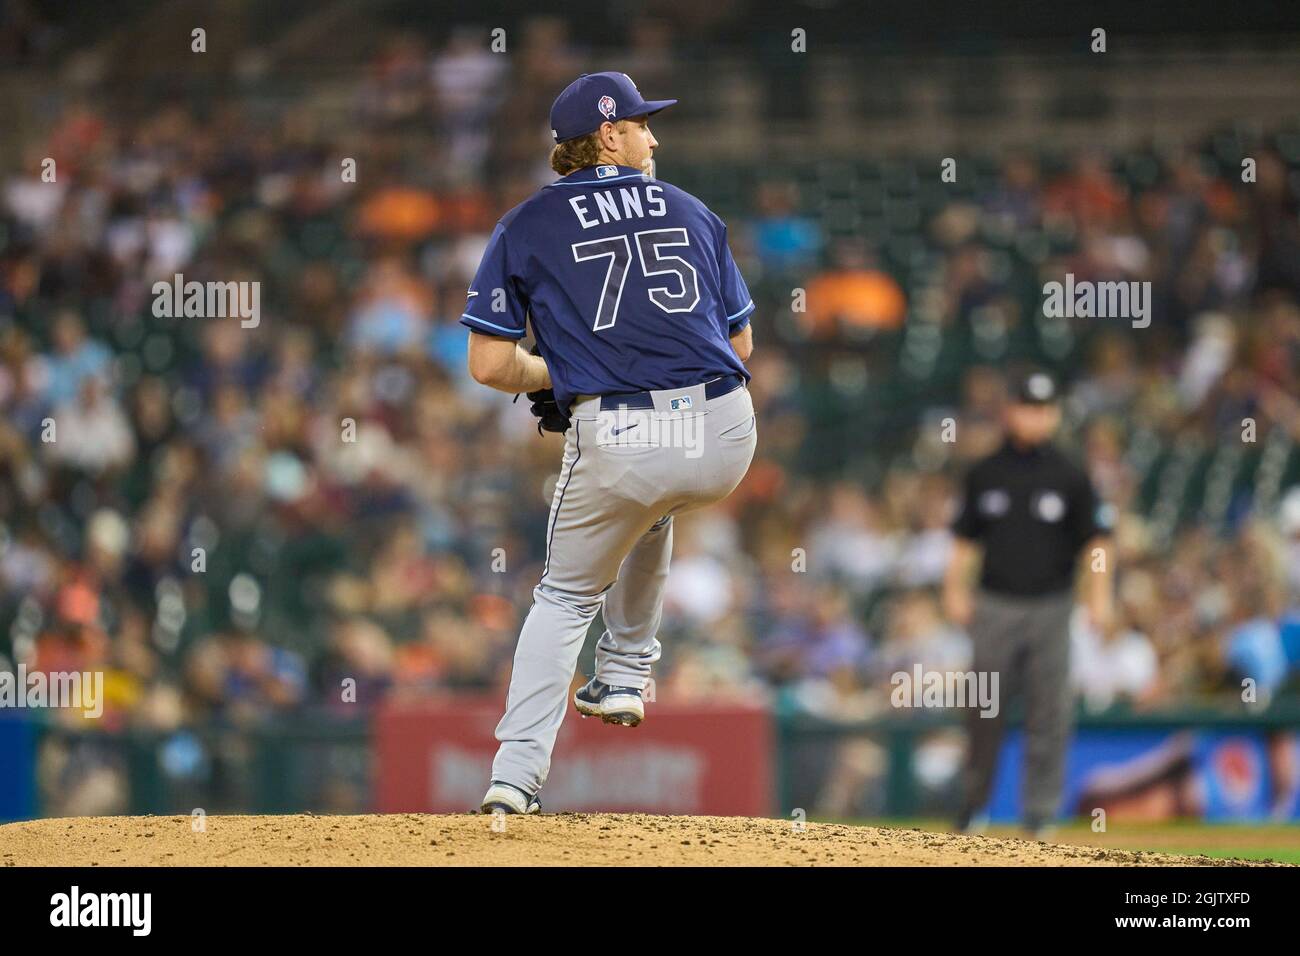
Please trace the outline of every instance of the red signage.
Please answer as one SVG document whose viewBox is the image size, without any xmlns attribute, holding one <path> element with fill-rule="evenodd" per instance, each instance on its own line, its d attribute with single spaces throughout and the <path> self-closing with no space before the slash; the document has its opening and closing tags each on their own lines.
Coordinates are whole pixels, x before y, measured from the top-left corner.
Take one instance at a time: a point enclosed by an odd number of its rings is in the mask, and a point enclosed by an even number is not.
<svg viewBox="0 0 1300 956">
<path fill-rule="evenodd" d="M 545 811 L 628 812 L 637 811 L 667 814 L 767 816 L 772 811 L 773 720 L 766 710 L 748 706 L 708 706 L 649 703 L 646 720 L 637 728 L 607 725 L 597 719 L 567 714 L 558 738 L 549 779 L 541 795 Z M 390 704 L 376 717 L 376 801 L 379 812 L 462 812 L 476 808 L 487 786 L 497 743 L 493 735 L 504 702 L 496 699 L 467 698 Z"/>
</svg>

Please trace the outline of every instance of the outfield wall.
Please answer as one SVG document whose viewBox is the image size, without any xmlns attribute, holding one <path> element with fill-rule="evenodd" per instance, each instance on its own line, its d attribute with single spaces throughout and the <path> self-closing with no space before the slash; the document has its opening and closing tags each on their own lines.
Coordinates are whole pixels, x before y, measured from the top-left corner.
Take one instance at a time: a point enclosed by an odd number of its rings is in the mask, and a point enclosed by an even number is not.
<svg viewBox="0 0 1300 956">
<path fill-rule="evenodd" d="M 210 725 L 167 733 L 100 730 L 11 714 L 0 715 L 0 820 L 69 815 L 253 812 L 456 812 L 474 807 L 489 775 L 499 700 L 477 696 L 397 703 L 361 720 L 317 712 L 245 726 Z M 644 724 L 633 731 L 575 717 L 564 722 L 544 800 L 547 810 L 639 810 L 659 813 L 866 818 L 939 818 L 955 812 L 964 735 L 955 714 L 929 710 L 851 722 L 828 721 L 790 708 L 708 707 L 654 703 Z M 1300 820 L 1300 708 L 1277 705 L 1253 714 L 1203 710 L 1081 717 L 1068 760 L 1064 815 L 1089 818 L 1102 809 L 1111 821 L 1149 822 L 1177 818 L 1257 822 Z M 1014 820 L 1017 814 L 1022 742 L 1013 714 L 989 813 L 996 820 Z"/>
</svg>

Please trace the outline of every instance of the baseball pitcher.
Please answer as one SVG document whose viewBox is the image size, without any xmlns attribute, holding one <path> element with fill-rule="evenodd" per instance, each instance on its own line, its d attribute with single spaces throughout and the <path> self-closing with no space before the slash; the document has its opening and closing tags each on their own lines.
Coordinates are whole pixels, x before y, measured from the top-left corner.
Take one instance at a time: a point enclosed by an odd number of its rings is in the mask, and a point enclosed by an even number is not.
<svg viewBox="0 0 1300 956">
<path fill-rule="evenodd" d="M 661 651 L 657 636 L 672 545 L 673 517 L 726 497 L 741 481 L 755 452 L 756 426 L 744 362 L 752 350 L 752 300 L 727 246 L 726 227 L 701 201 L 653 176 L 654 138 L 647 119 L 677 100 L 646 101 L 625 73 L 581 75 L 558 96 L 551 110 L 552 168 L 561 177 L 509 212 L 497 223 L 469 292 L 461 322 L 470 328 L 469 368 L 477 382 L 508 392 L 527 392 L 540 428 L 565 433 L 565 449 L 549 515 L 545 566 L 517 644 L 505 713 L 495 731 L 499 743 L 482 812 L 537 813 L 576 664 L 591 621 L 602 608 L 605 629 L 596 647 L 595 676 L 572 697 L 580 714 L 631 727 L 644 719 L 643 691 Z M 530 321 L 536 346 L 531 353 L 520 346 Z"/>
</svg>

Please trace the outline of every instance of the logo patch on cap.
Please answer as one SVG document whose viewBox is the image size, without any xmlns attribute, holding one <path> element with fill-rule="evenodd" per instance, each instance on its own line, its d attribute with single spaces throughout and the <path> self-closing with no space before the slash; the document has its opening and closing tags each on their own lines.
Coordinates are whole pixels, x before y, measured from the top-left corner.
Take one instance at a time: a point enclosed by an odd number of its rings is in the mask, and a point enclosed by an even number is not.
<svg viewBox="0 0 1300 956">
<path fill-rule="evenodd" d="M 616 110 L 616 104 L 613 98 L 608 95 L 603 95 L 598 101 L 597 107 L 599 112 L 608 120 L 613 120 Z"/>
</svg>

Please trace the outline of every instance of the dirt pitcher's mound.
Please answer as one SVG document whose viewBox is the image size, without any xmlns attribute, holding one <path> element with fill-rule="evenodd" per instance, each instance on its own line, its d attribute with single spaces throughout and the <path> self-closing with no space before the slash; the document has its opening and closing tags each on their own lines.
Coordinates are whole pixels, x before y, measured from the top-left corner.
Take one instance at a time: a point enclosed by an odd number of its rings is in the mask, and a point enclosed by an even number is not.
<svg viewBox="0 0 1300 956">
<path fill-rule="evenodd" d="M 221 865 L 347 866 L 366 865 L 589 865 L 594 862 L 639 865 L 959 865 L 1223 865 L 1240 862 L 921 831 L 809 823 L 798 829 L 793 821 L 752 818 L 560 813 L 528 817 L 506 817 L 411 814 L 344 816 L 210 816 L 197 824 L 189 817 L 56 818 L 0 826 L 0 866 L 198 866 Z"/>
</svg>

